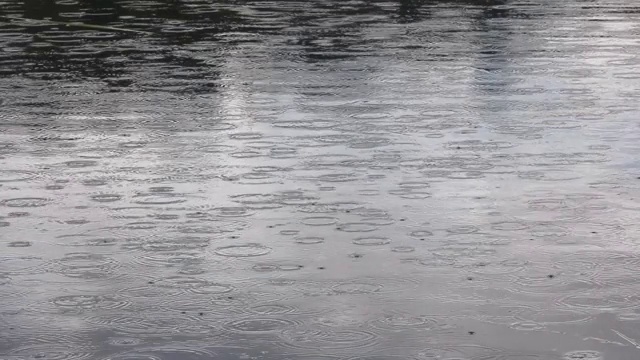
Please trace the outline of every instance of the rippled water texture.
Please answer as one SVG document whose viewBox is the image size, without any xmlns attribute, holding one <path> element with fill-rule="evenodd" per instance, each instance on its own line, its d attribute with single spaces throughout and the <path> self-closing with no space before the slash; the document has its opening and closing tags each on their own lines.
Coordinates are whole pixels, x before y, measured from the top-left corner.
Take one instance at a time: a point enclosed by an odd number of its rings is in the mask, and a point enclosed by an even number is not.
<svg viewBox="0 0 640 360">
<path fill-rule="evenodd" d="M 640 254 L 638 246 L 640 198 L 640 6 L 633 0 L 394 1 L 32 0 L 0 0 L 0 359 L 107 360 L 157 359 L 494 360 L 634 360 L 640 358 Z"/>
</svg>

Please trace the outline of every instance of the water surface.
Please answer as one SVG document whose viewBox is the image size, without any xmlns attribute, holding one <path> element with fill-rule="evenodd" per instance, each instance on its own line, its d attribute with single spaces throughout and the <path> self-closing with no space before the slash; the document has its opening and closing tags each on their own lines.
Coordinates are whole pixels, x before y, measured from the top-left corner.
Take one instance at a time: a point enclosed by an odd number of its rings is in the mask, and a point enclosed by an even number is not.
<svg viewBox="0 0 640 360">
<path fill-rule="evenodd" d="M 419 1 L 56 1 L 0 1 L 0 206 L 0 359 L 308 359 L 520 360 L 637 359 L 640 353 L 639 212 L 640 7 L 633 1 Z M 56 22 L 78 22 L 133 31 L 63 26 Z"/>
</svg>

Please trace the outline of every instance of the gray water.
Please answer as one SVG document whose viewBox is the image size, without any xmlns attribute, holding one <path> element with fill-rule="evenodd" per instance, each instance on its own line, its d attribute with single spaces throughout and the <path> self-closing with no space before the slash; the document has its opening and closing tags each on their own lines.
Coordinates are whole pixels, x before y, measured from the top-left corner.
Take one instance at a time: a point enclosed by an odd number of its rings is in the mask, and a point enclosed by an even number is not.
<svg viewBox="0 0 640 360">
<path fill-rule="evenodd" d="M 56 1 L 0 1 L 0 154 L 0 359 L 131 359 L 482 360 L 634 360 L 640 358 L 640 250 L 638 242 L 640 211 L 640 5 L 631 0 L 445 1 Z M 46 20 L 85 23 L 139 31 L 135 33 L 60 26 Z"/>
</svg>

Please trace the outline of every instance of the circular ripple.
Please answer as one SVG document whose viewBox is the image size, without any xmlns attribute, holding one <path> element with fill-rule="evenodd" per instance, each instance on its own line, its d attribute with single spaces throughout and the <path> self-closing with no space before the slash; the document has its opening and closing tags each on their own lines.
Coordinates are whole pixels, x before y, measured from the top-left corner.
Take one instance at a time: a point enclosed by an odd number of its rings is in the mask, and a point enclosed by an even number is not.
<svg viewBox="0 0 640 360">
<path fill-rule="evenodd" d="M 279 203 L 276 195 L 272 194 L 243 194 L 231 196 L 232 200 L 241 204 L 246 205 L 250 209 L 274 209 L 279 208 L 284 205 Z"/>
<path fill-rule="evenodd" d="M 530 227 L 529 231 L 532 236 L 542 238 L 554 238 L 563 237 L 567 235 L 569 230 L 565 227 L 557 225 L 550 223 L 539 223 Z"/>
<path fill-rule="evenodd" d="M 97 194 L 90 196 L 91 200 L 98 202 L 114 202 L 122 199 L 123 195 L 113 194 Z"/>
<path fill-rule="evenodd" d="M 68 309 L 88 309 L 92 308 L 109 309 L 120 309 L 126 307 L 131 303 L 125 300 L 120 300 L 110 297 L 91 295 L 69 295 L 57 297 L 51 300 L 54 305 Z"/>
<path fill-rule="evenodd" d="M 128 230 L 148 230 L 155 229 L 158 225 L 160 223 L 154 222 L 146 222 L 143 221 L 139 222 L 134 222 L 128 223 L 122 227 Z"/>
<path fill-rule="evenodd" d="M 580 122 L 572 120 L 548 119 L 550 120 L 546 120 L 542 121 L 542 125 L 543 124 L 545 128 L 556 129 L 570 129 L 579 128 L 583 126 Z"/>
<path fill-rule="evenodd" d="M 417 358 L 423 360 L 436 360 L 440 359 L 455 360 L 471 359 L 486 360 L 503 359 L 499 355 L 501 351 L 495 348 L 486 347 L 478 345 L 474 345 L 456 344 L 452 345 L 440 344 L 434 344 L 423 350 L 418 352 Z"/>
<path fill-rule="evenodd" d="M 343 295 L 372 294 L 379 293 L 383 294 L 392 293 L 399 293 L 407 291 L 412 291 L 417 287 L 417 283 L 414 279 L 400 278 L 363 278 L 351 280 L 337 281 L 333 280 L 315 281 L 298 281 L 294 290 L 300 292 L 306 296 L 324 296 Z"/>
<path fill-rule="evenodd" d="M 525 179 L 533 180 L 550 181 L 563 181 L 579 179 L 580 177 L 575 174 L 574 172 L 562 170 L 547 170 L 543 171 L 532 171 L 522 172 L 518 173 L 518 177 Z"/>
<path fill-rule="evenodd" d="M 616 316 L 618 320 L 623 321 L 630 321 L 635 322 L 640 321 L 640 313 L 634 312 L 625 312 L 627 313 L 623 313 L 619 314 Z"/>
<path fill-rule="evenodd" d="M 335 224 L 338 220 L 336 218 L 330 217 L 319 216 L 317 217 L 309 217 L 302 219 L 302 223 L 306 225 L 313 226 L 326 226 Z"/>
<path fill-rule="evenodd" d="M 518 272 L 523 271 L 528 263 L 527 261 L 516 259 L 509 259 L 497 263 L 485 262 L 478 262 L 474 263 L 469 266 L 471 271 L 477 274 L 490 275 L 502 275 L 514 273 Z"/>
<path fill-rule="evenodd" d="M 568 352 L 563 355 L 563 360 L 603 360 L 603 354 L 597 351 L 587 350 L 580 350 Z"/>
<path fill-rule="evenodd" d="M 342 231 L 347 232 L 369 232 L 373 231 L 378 230 L 378 226 L 374 224 L 361 222 L 356 222 L 352 223 L 347 223 L 339 224 L 336 229 Z"/>
<path fill-rule="evenodd" d="M 383 237 L 361 237 L 363 238 L 358 238 L 353 240 L 352 242 L 357 245 L 366 246 L 377 246 L 386 245 L 390 243 L 391 241 L 390 239 Z"/>
<path fill-rule="evenodd" d="M 457 171 L 455 172 L 450 172 L 446 177 L 450 179 L 477 179 L 485 177 L 485 173 L 480 171 Z"/>
<path fill-rule="evenodd" d="M 231 285 L 212 282 L 202 279 L 186 276 L 173 276 L 164 278 L 156 282 L 157 286 L 168 288 L 174 288 L 186 290 L 193 293 L 202 294 L 222 294 L 230 292 L 234 289 Z"/>
<path fill-rule="evenodd" d="M 553 268 L 556 269 L 565 275 L 578 276 L 592 278 L 599 274 L 603 264 L 598 263 L 597 261 L 589 260 L 590 256 L 594 256 L 586 252 L 577 252 L 573 254 L 577 259 L 573 259 L 563 256 L 561 260 L 553 260 Z M 615 256 L 607 260 L 614 262 L 624 261 L 624 257 L 616 258 Z M 599 255 L 600 254 L 595 254 L 597 260 Z"/>
<path fill-rule="evenodd" d="M 436 256 L 447 259 L 464 258 L 472 258 L 482 256 L 487 256 L 492 255 L 496 253 L 496 249 L 490 247 L 482 246 L 474 246 L 456 245 L 451 246 L 443 246 L 438 248 L 432 249 L 432 253 Z"/>
<path fill-rule="evenodd" d="M 277 271 L 279 270 L 279 266 L 276 264 L 257 264 L 252 267 L 252 270 L 259 272 L 270 272 Z"/>
<path fill-rule="evenodd" d="M 389 113 L 367 112 L 363 112 L 365 113 L 360 113 L 349 115 L 352 117 L 356 119 L 365 120 L 377 120 L 388 119 L 392 117 Z"/>
<path fill-rule="evenodd" d="M 283 341 L 282 345 L 285 347 L 304 349 L 320 349 L 327 350 L 331 349 L 348 350 L 353 350 L 373 346 L 378 343 L 379 339 L 378 335 L 369 331 L 354 329 L 317 329 L 297 328 L 283 331 L 279 336 Z"/>
<path fill-rule="evenodd" d="M 403 253 L 407 253 L 414 252 L 415 250 L 415 248 L 410 246 L 399 246 L 392 248 L 393 253 L 394 252 Z"/>
<path fill-rule="evenodd" d="M 452 234 L 470 234 L 475 233 L 479 231 L 479 228 L 475 226 L 471 225 L 461 225 L 457 226 L 453 226 L 445 230 L 448 232 Z"/>
<path fill-rule="evenodd" d="M 73 168 L 80 168 L 96 166 L 99 162 L 92 160 L 76 160 L 74 161 L 70 161 L 65 163 L 68 167 Z"/>
<path fill-rule="evenodd" d="M 185 266 L 204 263 L 204 255 L 198 251 L 194 252 L 180 251 L 158 251 L 143 254 L 135 257 L 134 261 L 139 264 L 146 266 L 158 266 L 163 265 L 168 267 L 177 266 Z M 136 249 L 138 246 L 132 245 L 133 246 L 122 248 L 129 249 Z M 219 266 L 223 264 L 215 264 Z"/>
<path fill-rule="evenodd" d="M 250 312 L 255 313 L 261 315 L 276 315 L 287 314 L 297 312 L 297 309 L 294 307 L 281 304 L 266 304 L 254 306 L 249 309 Z"/>
<path fill-rule="evenodd" d="M 611 149 L 611 146 L 603 144 L 595 144 L 597 145 L 592 145 L 588 146 L 588 149 L 591 150 L 598 151 L 607 150 Z"/>
<path fill-rule="evenodd" d="M 149 190 L 150 193 L 170 193 L 174 191 L 174 187 L 170 186 L 153 186 L 155 187 L 150 187 Z"/>
<path fill-rule="evenodd" d="M 430 170 L 425 170 L 421 172 L 426 178 L 441 178 L 448 177 L 451 173 L 451 171 L 446 170 L 428 169 Z"/>
<path fill-rule="evenodd" d="M 264 136 L 260 133 L 256 132 L 245 132 L 241 133 L 230 134 L 228 138 L 239 140 L 254 140 L 262 138 Z"/>
<path fill-rule="evenodd" d="M 271 248 L 257 243 L 248 243 L 250 244 L 235 245 L 220 247 L 215 250 L 215 253 L 221 256 L 230 257 L 252 257 L 265 255 L 271 252 Z"/>
<path fill-rule="evenodd" d="M 327 174 L 324 174 L 317 177 L 316 179 L 321 182 L 348 182 L 355 181 L 359 179 L 358 175 L 354 173 L 331 173 Z"/>
<path fill-rule="evenodd" d="M 578 308 L 603 311 L 612 310 L 628 309 L 635 307 L 640 303 L 640 294 L 631 291 L 622 290 L 610 293 L 596 291 L 592 291 L 581 294 L 576 294 L 567 296 L 559 300 L 561 304 L 575 308 Z"/>
<path fill-rule="evenodd" d="M 279 265 L 278 266 L 279 270 L 284 271 L 295 271 L 304 268 L 304 266 L 303 265 L 293 264 L 281 264 Z"/>
<path fill-rule="evenodd" d="M 319 136 L 315 138 L 315 141 L 326 144 L 334 144 L 332 145 L 341 144 L 345 144 L 355 139 L 355 136 L 350 134 L 329 134 L 325 135 Z"/>
<path fill-rule="evenodd" d="M 247 318 L 249 319 L 244 319 L 232 321 L 225 324 L 224 327 L 229 330 L 234 332 L 251 333 L 262 333 L 282 331 L 300 324 L 291 320 L 276 318 Z"/>
<path fill-rule="evenodd" d="M 529 208 L 533 210 L 542 211 L 553 211 L 567 208 L 565 201 L 562 199 L 540 199 L 534 200 L 529 201 Z"/>
<path fill-rule="evenodd" d="M 500 222 L 492 223 L 491 227 L 495 230 L 504 231 L 515 231 L 528 229 L 530 227 L 526 224 L 521 222 L 514 222 L 507 221 L 503 222 Z"/>
<path fill-rule="evenodd" d="M 299 244 L 308 245 L 319 244 L 324 243 L 324 238 L 318 237 L 300 237 L 295 239 L 295 242 Z"/>
<path fill-rule="evenodd" d="M 89 253 L 69 253 L 60 259 L 52 261 L 50 265 L 53 271 L 69 277 L 86 278 L 94 278 L 105 277 L 114 271 L 119 265 L 117 261 L 111 258 L 101 255 Z"/>
<path fill-rule="evenodd" d="M 495 142 L 491 141 L 485 142 L 478 140 L 464 140 L 462 141 L 458 141 L 450 142 L 445 145 L 445 148 L 450 149 L 460 150 L 481 151 L 493 151 L 502 149 L 506 149 L 515 146 L 508 142 Z"/>
<path fill-rule="evenodd" d="M 45 198 L 29 197 L 24 198 L 19 198 L 7 199 L 0 202 L 0 204 L 9 207 L 39 207 L 46 206 L 51 200 Z"/>
<path fill-rule="evenodd" d="M 81 348 L 59 345 L 52 343 L 45 344 L 36 344 L 29 346 L 25 346 L 14 350 L 9 353 L 9 355 L 14 356 L 16 360 L 29 359 L 60 360 L 77 360 L 92 359 L 94 358 L 94 354 Z"/>
<path fill-rule="evenodd" d="M 431 182 L 421 181 L 403 181 L 405 182 L 400 182 L 398 185 L 402 188 L 418 189 L 427 188 L 431 186 Z"/>
<path fill-rule="evenodd" d="M 188 234 L 217 234 L 230 233 L 242 230 L 248 227 L 250 225 L 246 222 L 236 220 L 220 219 L 212 220 L 207 222 L 208 225 L 198 225 L 195 221 L 193 225 L 179 225 L 176 230 L 181 233 Z"/>
<path fill-rule="evenodd" d="M 217 355 L 210 351 L 198 348 L 199 349 L 193 349 L 187 348 L 183 349 L 179 349 L 173 348 L 161 349 L 154 348 L 146 350 L 138 350 L 130 351 L 114 355 L 112 355 L 102 359 L 103 360 L 169 360 L 173 359 L 188 360 L 208 360 L 218 358 Z M 125 346 L 121 344 L 117 344 L 117 346 Z M 130 338 L 119 338 L 122 339 L 132 339 Z M 134 344 L 128 345 L 126 346 L 130 346 Z"/>
<path fill-rule="evenodd" d="M 215 209 L 215 214 L 216 216 L 227 217 L 244 217 L 249 216 L 254 214 L 254 212 L 253 212 L 248 209 L 244 207 L 221 207 Z"/>
<path fill-rule="evenodd" d="M 155 312 L 152 317 L 148 314 L 136 313 L 115 313 L 103 314 L 86 317 L 86 322 L 99 328 L 105 328 L 116 333 L 130 335 L 143 336 L 163 336 L 163 334 L 171 333 L 175 334 L 180 332 L 187 333 L 196 334 L 202 330 L 198 323 L 190 320 L 188 324 L 165 311 L 166 312 Z"/>
<path fill-rule="evenodd" d="M 26 212 L 11 212 L 7 214 L 7 217 L 14 218 L 21 217 L 25 217 L 30 215 L 30 213 Z"/>
<path fill-rule="evenodd" d="M 504 353 L 498 354 L 485 357 L 479 357 L 478 360 L 538 360 L 557 359 L 554 353 L 553 357 L 547 357 L 547 356 L 528 353 Z"/>
<path fill-rule="evenodd" d="M 369 294 L 378 292 L 382 291 L 384 286 L 382 284 L 366 282 L 345 282 L 336 285 L 332 287 L 332 291 L 337 294 Z"/>
<path fill-rule="evenodd" d="M 528 321 L 524 321 L 522 322 L 517 322 L 510 324 L 510 328 L 521 331 L 537 331 L 541 330 L 545 328 L 543 325 L 535 322 Z"/>
<path fill-rule="evenodd" d="M 141 339 L 129 337 L 114 337 L 107 339 L 107 343 L 111 345 L 120 347 L 133 346 L 140 344 L 142 341 Z"/>
<path fill-rule="evenodd" d="M 387 192 L 392 195 L 396 195 L 404 199 L 412 200 L 416 200 L 425 199 L 431 197 L 432 195 L 430 192 L 422 191 L 410 188 L 405 188 L 397 190 L 391 190 Z"/>
<path fill-rule="evenodd" d="M 288 286 L 296 284 L 296 280 L 284 278 L 273 278 L 275 279 L 270 279 L 268 280 L 268 284 L 275 286 Z"/>
<path fill-rule="evenodd" d="M 381 147 L 387 145 L 391 142 L 389 139 L 380 137 L 371 137 L 367 138 L 354 139 L 353 141 L 349 142 L 348 147 L 356 149 L 369 149 Z"/>
<path fill-rule="evenodd" d="M 272 126 L 277 127 L 283 128 L 298 129 L 307 129 L 312 130 L 329 129 L 336 126 L 338 124 L 334 121 L 322 120 L 301 120 L 297 121 L 280 121 L 272 124 Z"/>
<path fill-rule="evenodd" d="M 405 262 L 413 263 L 431 268 L 435 268 L 446 267 L 451 266 L 455 264 L 455 260 L 453 259 L 439 257 L 433 256 L 428 256 L 430 257 L 418 258 L 406 259 Z"/>
<path fill-rule="evenodd" d="M 81 240 L 71 241 L 66 240 L 63 242 L 58 243 L 65 246 L 76 246 L 80 247 L 85 246 L 112 246 L 118 244 L 118 239 L 114 238 L 90 238 Z M 63 237 L 59 237 L 60 239 L 65 238 Z"/>
<path fill-rule="evenodd" d="M 182 203 L 188 200 L 177 194 L 169 193 L 152 193 L 154 194 L 139 195 L 135 197 L 140 199 L 132 201 L 135 203 L 141 205 L 166 205 Z"/>
<path fill-rule="evenodd" d="M 386 331 L 393 331 L 393 332 L 406 330 L 419 331 L 426 331 L 424 330 L 434 331 L 440 333 L 450 333 L 455 330 L 455 326 L 447 324 L 442 320 L 432 316 L 420 315 L 415 316 L 410 314 L 396 313 L 383 316 L 370 322 L 370 325 L 375 328 Z"/>
<path fill-rule="evenodd" d="M 123 142 L 118 145 L 119 147 L 127 149 L 134 149 L 141 148 L 145 147 L 148 143 L 143 141 L 132 141 L 128 142 Z"/>
<path fill-rule="evenodd" d="M 33 256 L 8 256 L 4 257 L 0 257 L 0 263 L 2 266 L 3 275 L 32 274 L 45 272 L 46 268 L 43 267 L 44 263 L 42 258 Z M 2 276 L 0 276 L 0 283 L 2 283 Z"/>
<path fill-rule="evenodd" d="M 237 148 L 234 147 L 229 145 L 216 144 L 212 144 L 214 145 L 205 145 L 197 148 L 197 151 L 205 153 L 210 153 L 214 154 L 219 153 L 229 153 Z"/>
<path fill-rule="evenodd" d="M 13 241 L 15 242 L 11 242 L 6 246 L 10 247 L 19 248 L 29 247 L 33 244 L 31 242 L 27 241 Z"/>
<path fill-rule="evenodd" d="M 107 184 L 108 182 L 107 180 L 103 179 L 85 179 L 87 180 L 82 180 L 81 183 L 86 186 L 102 186 Z"/>
<path fill-rule="evenodd" d="M 240 151 L 229 154 L 231 157 L 240 158 L 251 158 L 258 157 L 262 156 L 262 153 L 258 151 Z"/>
<path fill-rule="evenodd" d="M 180 215 L 174 214 L 154 214 L 156 215 L 152 215 L 152 217 L 158 220 L 176 220 L 180 218 Z"/>
<path fill-rule="evenodd" d="M 534 322 L 540 324 L 554 324 L 575 323 L 587 321 L 593 317 L 588 313 L 583 311 L 566 309 L 540 309 L 528 308 L 519 312 L 515 317 L 518 319 L 530 322 Z"/>
<path fill-rule="evenodd" d="M 418 231 L 413 231 L 409 233 L 409 236 L 416 238 L 422 238 L 431 236 L 434 234 L 430 231 L 426 230 L 416 230 Z"/>
<path fill-rule="evenodd" d="M 150 251 L 163 251 L 161 252 L 170 251 L 195 250 L 203 248 L 208 246 L 210 241 L 207 237 L 186 236 L 173 238 L 163 238 L 147 241 L 141 244 L 142 249 Z"/>
<path fill-rule="evenodd" d="M 413 357 L 409 357 L 405 355 L 389 355 L 385 354 L 383 355 L 368 355 L 358 356 L 347 359 L 348 360 L 411 360 L 415 359 Z"/>
<path fill-rule="evenodd" d="M 21 182 L 32 179 L 35 175 L 34 173 L 26 171 L 18 170 L 0 170 L 0 183 Z M 0 149 L 2 148 L 0 145 Z"/>
</svg>

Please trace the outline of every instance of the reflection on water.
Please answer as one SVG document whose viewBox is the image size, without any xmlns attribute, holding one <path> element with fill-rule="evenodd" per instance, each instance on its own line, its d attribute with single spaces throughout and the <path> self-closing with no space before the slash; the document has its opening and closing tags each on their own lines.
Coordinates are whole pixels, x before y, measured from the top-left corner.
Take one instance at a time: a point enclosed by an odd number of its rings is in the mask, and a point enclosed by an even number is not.
<svg viewBox="0 0 640 360">
<path fill-rule="evenodd" d="M 640 315 L 638 232 L 639 57 L 640 7 L 631 1 L 380 1 L 44 0 L 0 1 L 0 354 L 3 359 L 477 359 L 637 359 Z"/>
</svg>

